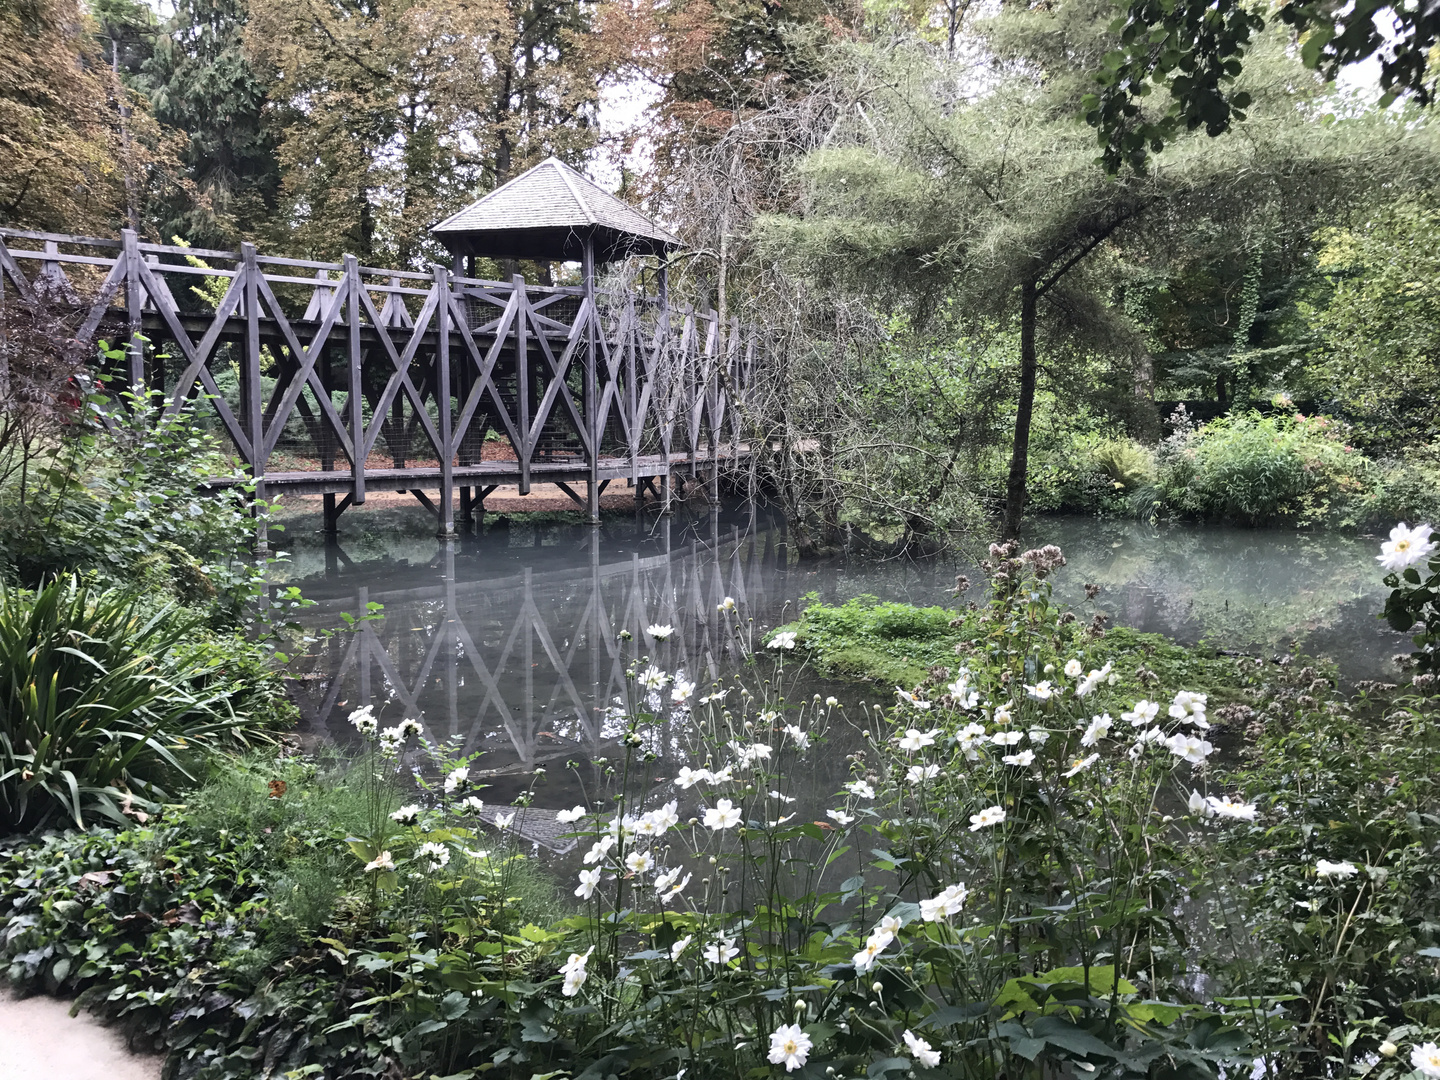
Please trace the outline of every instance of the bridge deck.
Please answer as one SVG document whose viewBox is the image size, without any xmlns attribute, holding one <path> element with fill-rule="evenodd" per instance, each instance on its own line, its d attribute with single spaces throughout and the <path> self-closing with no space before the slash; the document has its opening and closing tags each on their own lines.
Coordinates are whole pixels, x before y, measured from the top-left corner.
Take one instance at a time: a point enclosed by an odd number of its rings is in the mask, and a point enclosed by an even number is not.
<svg viewBox="0 0 1440 1080">
<path fill-rule="evenodd" d="M 597 464 L 598 480 L 603 483 L 618 480 L 663 477 L 692 465 L 708 469 L 712 464 L 729 465 L 749 456 L 748 448 L 743 446 L 737 450 L 723 449 L 713 456 L 707 452 L 662 454 L 637 456 L 632 465 L 630 457 L 599 457 Z M 267 494 L 340 494 L 354 489 L 354 477 L 348 469 L 341 471 L 310 470 L 266 473 L 262 479 Z M 366 489 L 388 491 L 439 489 L 443 478 L 438 465 L 386 469 L 366 467 L 363 474 Z M 522 481 L 519 461 L 494 460 L 470 465 L 455 465 L 450 470 L 455 486 L 480 487 L 517 485 Z M 529 464 L 530 483 L 587 482 L 592 472 L 585 458 Z M 250 479 L 225 478 L 207 479 L 206 488 L 217 489 L 250 483 Z"/>
</svg>

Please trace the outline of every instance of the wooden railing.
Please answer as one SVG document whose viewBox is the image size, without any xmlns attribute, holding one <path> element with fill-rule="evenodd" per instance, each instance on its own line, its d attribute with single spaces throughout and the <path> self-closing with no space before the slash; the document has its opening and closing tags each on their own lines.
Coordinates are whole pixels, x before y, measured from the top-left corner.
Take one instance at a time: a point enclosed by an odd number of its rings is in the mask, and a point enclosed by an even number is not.
<svg viewBox="0 0 1440 1080">
<path fill-rule="evenodd" d="M 612 480 L 653 488 L 668 501 L 671 470 L 681 467 L 710 476 L 745 453 L 738 419 L 758 359 L 756 336 L 733 319 L 723 326 L 715 313 L 671 308 L 664 294 L 606 293 L 593 285 L 559 288 L 465 278 L 436 265 L 430 274 L 362 266 L 353 256 L 336 263 L 262 256 L 248 243 L 233 253 L 145 243 L 127 229 L 119 240 L 0 229 L 0 301 L 45 302 L 74 312 L 81 342 L 108 340 L 124 360 L 97 363 L 97 378 L 119 401 L 124 390 L 161 393 L 170 412 L 189 407 L 212 418 L 249 473 L 259 497 L 286 491 L 325 494 L 329 526 L 347 505 L 364 503 L 367 489 L 412 490 L 437 514 L 442 533 L 453 532 L 452 494 L 460 489 L 462 516 L 498 484 L 553 482 L 598 518 L 599 495 Z M 371 461 L 384 448 L 390 461 Z M 422 491 L 439 491 L 433 505 Z"/>
</svg>

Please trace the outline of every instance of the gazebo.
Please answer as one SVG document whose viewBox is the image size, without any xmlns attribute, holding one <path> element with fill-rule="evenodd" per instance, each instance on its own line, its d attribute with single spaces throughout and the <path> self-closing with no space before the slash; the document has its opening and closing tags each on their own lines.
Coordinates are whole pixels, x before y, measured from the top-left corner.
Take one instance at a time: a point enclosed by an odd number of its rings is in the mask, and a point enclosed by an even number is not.
<svg viewBox="0 0 1440 1080">
<path fill-rule="evenodd" d="M 434 226 L 431 233 L 451 252 L 457 274 L 466 270 L 464 260 L 483 257 L 511 260 L 578 261 L 587 284 L 592 279 L 594 266 L 636 255 L 663 256 L 683 244 L 678 238 L 556 158 L 549 158 Z"/>
</svg>

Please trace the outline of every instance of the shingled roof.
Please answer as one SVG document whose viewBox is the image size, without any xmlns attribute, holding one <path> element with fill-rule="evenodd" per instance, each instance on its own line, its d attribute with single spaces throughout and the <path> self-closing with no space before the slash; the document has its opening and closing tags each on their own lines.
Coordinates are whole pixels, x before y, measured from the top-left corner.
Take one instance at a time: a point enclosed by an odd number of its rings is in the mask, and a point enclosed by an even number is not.
<svg viewBox="0 0 1440 1080">
<path fill-rule="evenodd" d="M 553 156 L 431 228 L 432 234 L 454 254 L 504 258 L 528 258 L 556 261 L 579 260 L 587 236 L 593 238 L 597 262 L 613 261 L 631 254 L 663 254 L 667 249 L 683 245 L 679 239 L 615 196 L 607 192 Z"/>
</svg>

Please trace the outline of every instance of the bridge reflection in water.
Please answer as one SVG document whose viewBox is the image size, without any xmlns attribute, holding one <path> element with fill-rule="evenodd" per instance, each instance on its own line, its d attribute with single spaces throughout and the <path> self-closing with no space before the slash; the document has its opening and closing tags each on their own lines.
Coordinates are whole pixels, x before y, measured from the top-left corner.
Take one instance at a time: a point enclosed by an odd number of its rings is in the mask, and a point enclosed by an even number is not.
<svg viewBox="0 0 1440 1080">
<path fill-rule="evenodd" d="M 466 752 L 487 751 L 476 770 L 500 797 L 523 789 L 536 765 L 551 765 L 547 787 L 555 789 L 566 761 L 611 753 L 622 728 L 611 709 L 633 705 L 634 685 L 624 674 L 637 656 L 649 656 L 669 673 L 681 672 L 704 688 L 741 662 L 732 628 L 753 626 L 756 639 L 782 616 L 784 605 L 814 585 L 814 576 L 790 574 L 783 532 L 751 517 L 723 518 L 717 509 L 696 521 L 611 522 L 602 527 L 492 525 L 480 536 L 425 545 L 436 554 L 429 562 L 355 561 L 340 547 L 327 550 L 326 571 L 296 580 L 315 603 L 300 620 L 313 629 L 343 627 L 345 613 L 360 622 L 357 631 L 337 634 L 291 665 L 307 732 L 345 745 L 355 740 L 346 718 L 357 706 L 372 705 L 384 726 L 413 716 L 431 741 L 458 740 Z M 666 758 L 683 754 L 683 734 L 674 718 L 660 726 L 660 749 Z M 674 627 L 670 638 L 658 642 L 648 631 L 654 624 Z M 727 617 L 717 609 L 727 596 L 736 599 L 738 612 Z M 383 618 L 361 621 L 371 603 L 383 604 Z M 561 799 L 564 792 L 551 789 L 545 803 Z"/>
</svg>

